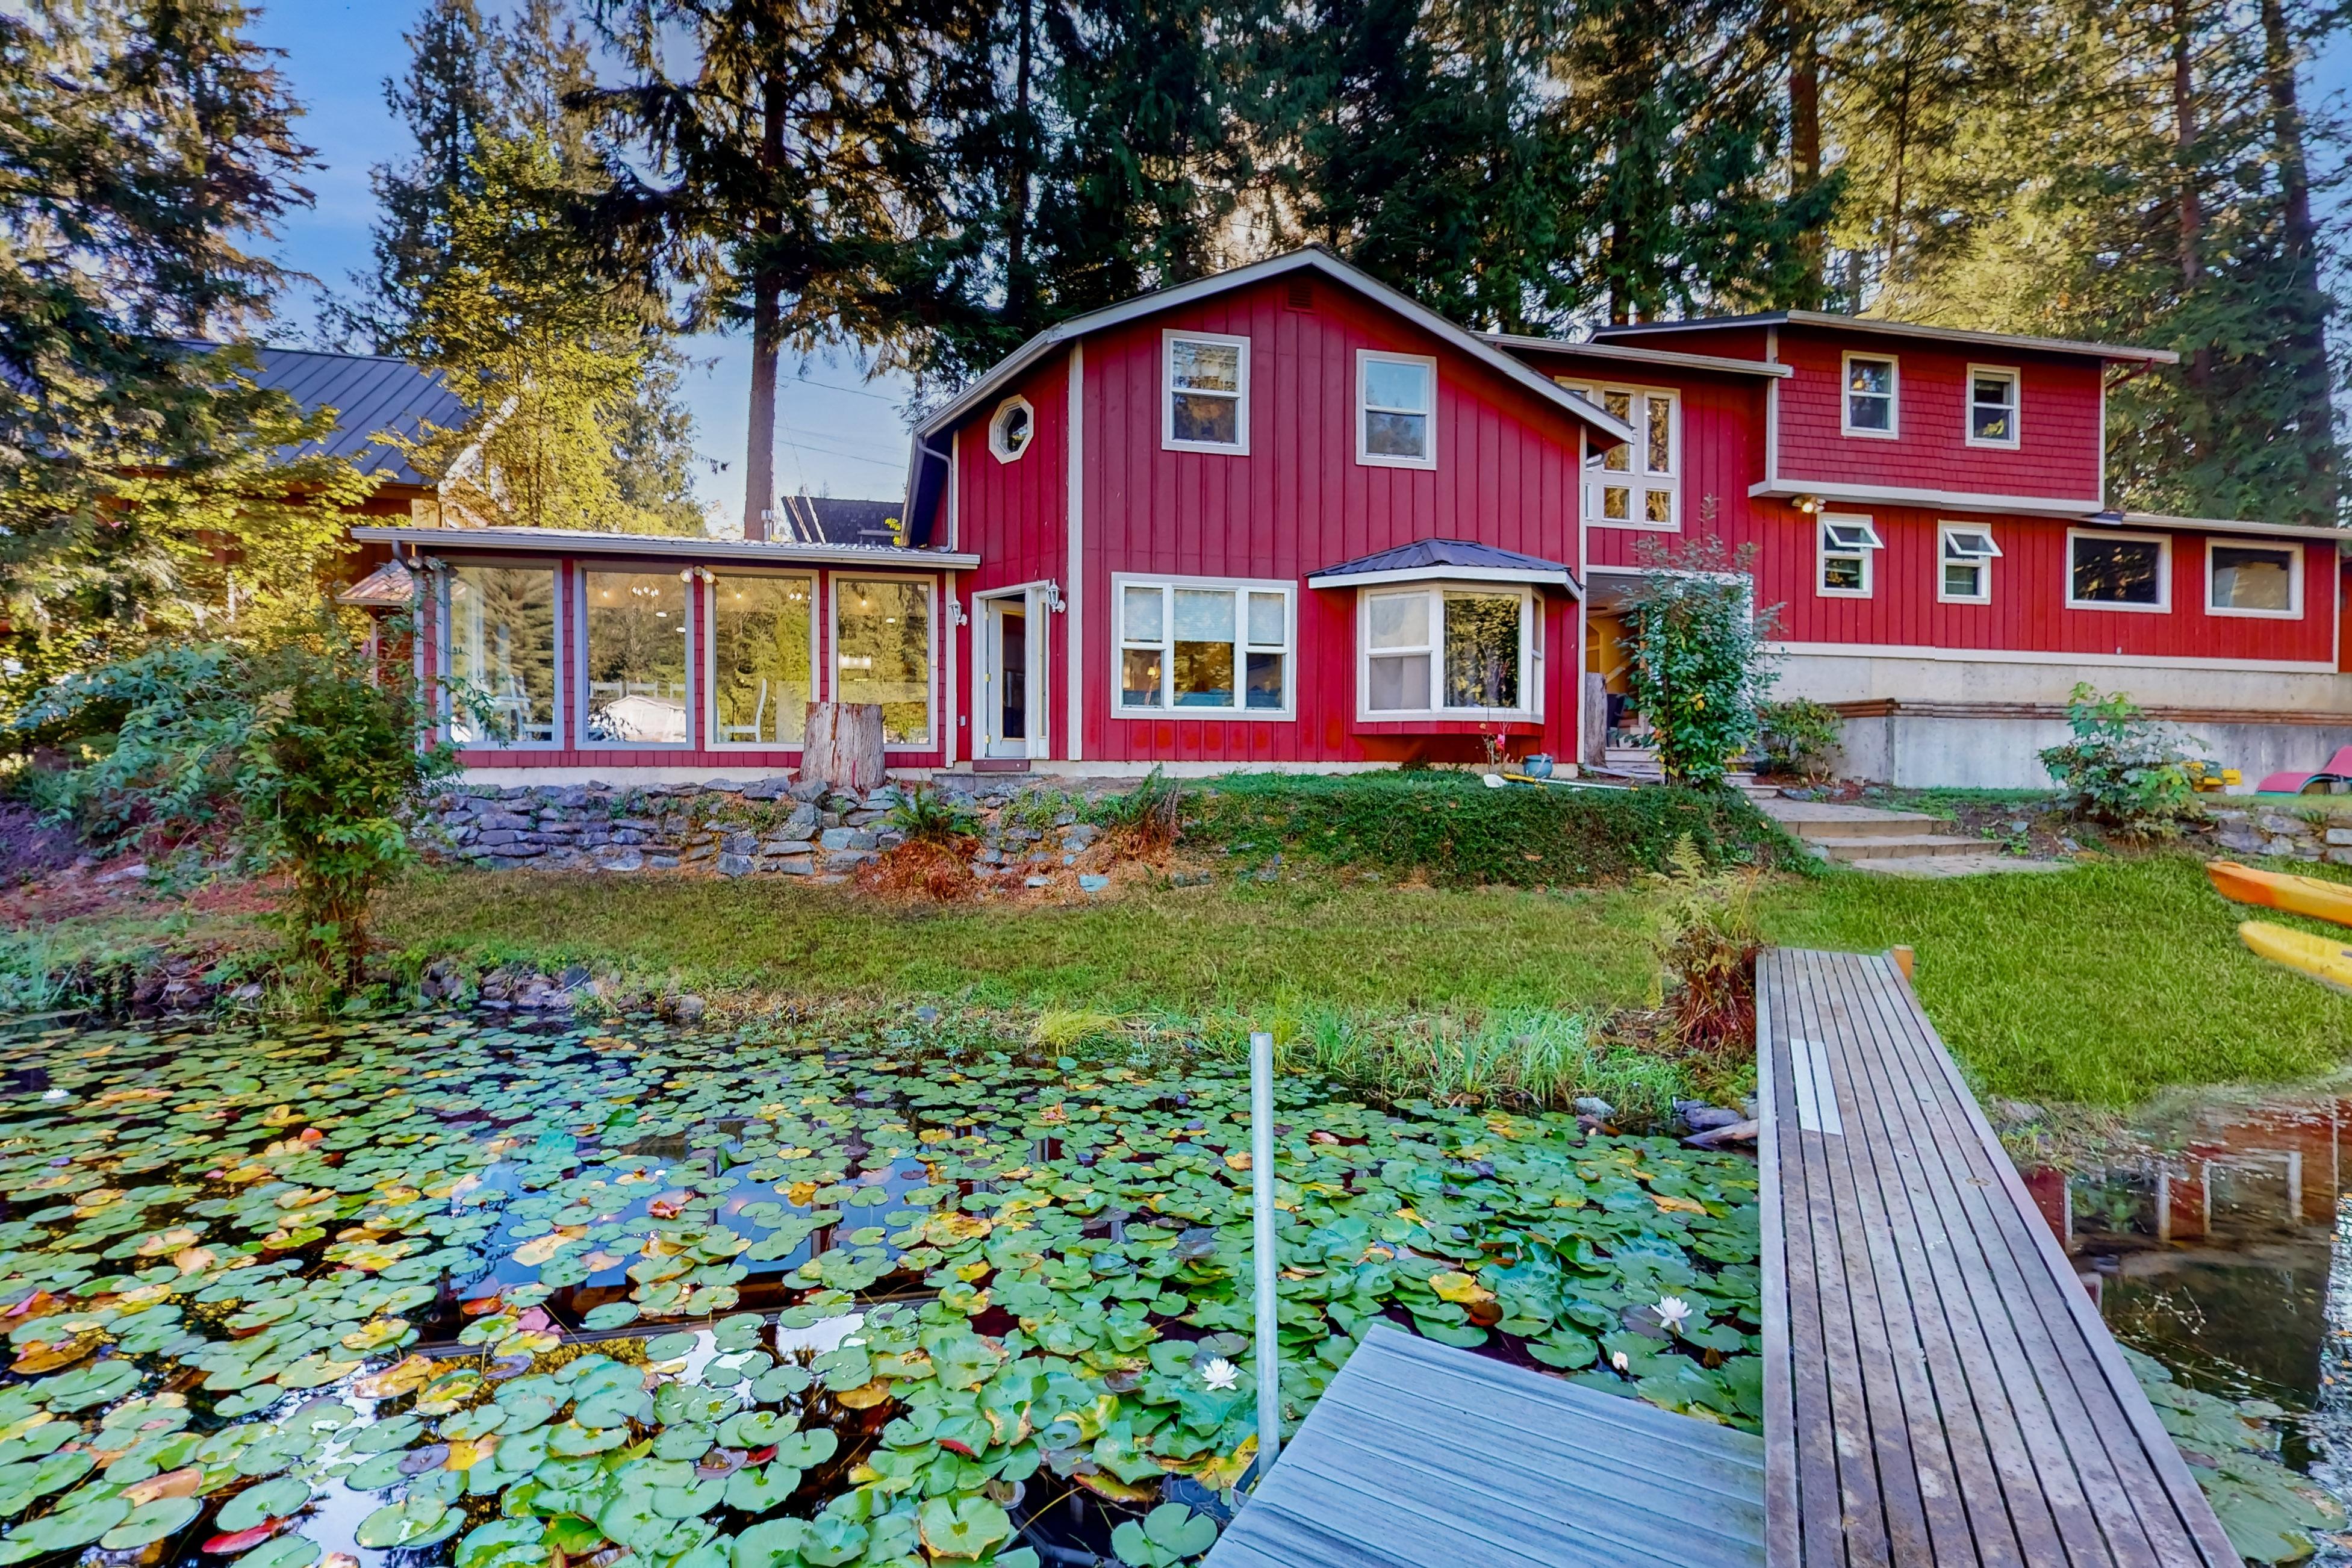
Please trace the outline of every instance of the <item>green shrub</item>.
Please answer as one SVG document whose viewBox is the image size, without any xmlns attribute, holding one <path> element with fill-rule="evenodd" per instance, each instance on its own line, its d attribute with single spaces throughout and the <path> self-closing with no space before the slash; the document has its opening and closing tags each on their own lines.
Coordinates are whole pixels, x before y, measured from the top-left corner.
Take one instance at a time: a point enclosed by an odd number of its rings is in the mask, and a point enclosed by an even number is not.
<svg viewBox="0 0 2352 1568">
<path fill-rule="evenodd" d="M 1754 546 L 1728 554 L 1718 540 L 1706 536 L 1676 550 L 1645 549 L 1643 574 L 1624 599 L 1633 703 L 1654 730 L 1658 763 L 1667 780 L 1696 784 L 1718 784 L 1757 735 L 1757 709 L 1771 682 L 1765 646 L 1776 619 L 1777 608 L 1757 609 L 1750 570 Z"/>
<path fill-rule="evenodd" d="M 935 789 L 901 786 L 898 802 L 885 815 L 885 826 L 902 834 L 910 842 L 952 845 L 975 835 L 980 830 L 977 816 L 969 805 Z"/>
<path fill-rule="evenodd" d="M 1805 698 L 1762 703 L 1758 708 L 1760 744 L 1770 772 L 1813 780 L 1828 777 L 1842 734 L 1843 719 L 1832 708 Z"/>
<path fill-rule="evenodd" d="M 1186 836 L 1189 842 L 1223 844 L 1239 855 L 1296 854 L 1328 864 L 1453 883 L 1570 886 L 1612 880 L 1666 867 L 1676 842 L 1686 836 L 1706 864 L 1795 864 L 1801 855 L 1746 798 L 1728 792 L 1668 786 L 1629 791 L 1550 787 L 1488 788 L 1470 774 L 1423 770 L 1326 778 L 1239 774 L 1187 796 Z"/>
<path fill-rule="evenodd" d="M 2041 759 L 2057 784 L 2059 805 L 2072 816 L 2126 833 L 2147 837 L 2169 837 L 2202 815 L 2188 766 L 2192 755 L 2183 748 L 2188 738 L 2174 727 L 2150 719 L 2123 692 L 2103 696 L 2087 681 L 2074 686 L 2067 708 L 2073 740 L 2042 751 Z"/>
</svg>

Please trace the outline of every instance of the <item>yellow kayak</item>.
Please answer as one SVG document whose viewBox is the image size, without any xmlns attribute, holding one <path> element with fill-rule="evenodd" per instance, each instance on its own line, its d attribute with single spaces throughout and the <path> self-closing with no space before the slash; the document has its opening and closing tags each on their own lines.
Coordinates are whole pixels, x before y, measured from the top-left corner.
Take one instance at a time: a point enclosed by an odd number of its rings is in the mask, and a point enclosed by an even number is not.
<svg viewBox="0 0 2352 1568">
<path fill-rule="evenodd" d="M 2249 921 L 2241 923 L 2238 929 L 2242 941 L 2252 952 L 2283 966 L 2294 969 L 2336 990 L 2352 993 L 2352 948 L 2344 941 L 2293 930 L 2267 922 Z"/>
<path fill-rule="evenodd" d="M 2218 860 L 2206 863 L 2209 879 L 2218 892 L 2235 901 L 2290 911 L 2341 924 L 2352 925 L 2352 885 L 2252 868 L 2232 861 Z"/>
</svg>

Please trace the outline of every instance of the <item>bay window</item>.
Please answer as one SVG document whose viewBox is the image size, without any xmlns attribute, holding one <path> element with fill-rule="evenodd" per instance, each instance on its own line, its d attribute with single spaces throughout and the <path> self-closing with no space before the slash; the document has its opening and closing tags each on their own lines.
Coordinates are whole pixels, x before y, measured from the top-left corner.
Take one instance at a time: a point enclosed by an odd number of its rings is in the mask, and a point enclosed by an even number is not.
<svg viewBox="0 0 2352 1568">
<path fill-rule="evenodd" d="M 641 745 L 683 745 L 688 740 L 688 584 L 677 573 L 589 570 L 583 574 L 583 630 L 586 699 L 583 734 L 589 742 Z"/>
<path fill-rule="evenodd" d="M 881 705 L 885 746 L 916 748 L 931 742 L 931 584 L 926 580 L 902 578 L 834 579 L 836 701 Z"/>
<path fill-rule="evenodd" d="M 1175 712 L 1286 719 L 1292 707 L 1293 589 L 1288 583 L 1196 579 L 1147 580 L 1120 574 L 1114 578 L 1117 610 L 1117 710 L 1130 716 Z"/>
<path fill-rule="evenodd" d="M 804 739 L 806 706 L 814 698 L 815 580 L 812 576 L 722 573 L 714 575 L 709 591 L 711 652 L 710 739 L 717 744 L 799 745 Z"/>
<path fill-rule="evenodd" d="M 447 570 L 442 604 L 445 655 L 445 716 L 450 742 L 459 745 L 550 745 L 557 740 L 556 574 L 552 568 L 457 565 Z"/>
<path fill-rule="evenodd" d="M 1402 588 L 1362 591 L 1360 602 L 1360 706 L 1365 718 L 1522 716 L 1536 710 L 1537 601 L 1531 589 L 1517 586 L 1436 584 Z"/>
</svg>

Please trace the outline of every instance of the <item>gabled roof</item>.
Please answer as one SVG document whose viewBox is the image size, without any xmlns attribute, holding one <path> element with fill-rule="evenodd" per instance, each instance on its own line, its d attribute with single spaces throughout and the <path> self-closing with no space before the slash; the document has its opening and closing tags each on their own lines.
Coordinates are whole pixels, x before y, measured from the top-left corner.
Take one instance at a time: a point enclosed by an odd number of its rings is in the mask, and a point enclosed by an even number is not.
<svg viewBox="0 0 2352 1568">
<path fill-rule="evenodd" d="M 405 608 L 415 598 L 415 575 L 404 563 L 395 560 L 384 563 L 364 577 L 335 595 L 336 602 L 366 609 Z"/>
<path fill-rule="evenodd" d="M 943 460 L 944 453 L 929 442 L 993 400 L 1002 387 L 1058 346 L 1109 328 L 1294 271 L 1311 270 L 1379 303 L 1477 362 L 1607 436 L 1612 445 L 1634 439 L 1632 428 L 1592 404 L 1565 390 L 1482 338 L 1324 250 L 1311 247 L 1205 278 L 1140 295 L 1110 307 L 1071 318 L 1038 333 L 917 426 L 908 489 L 910 510 L 921 524 L 926 502 L 938 487 L 924 486 L 926 453 Z"/>
<path fill-rule="evenodd" d="M 1540 584 L 1580 591 L 1571 570 L 1561 563 L 1477 542 L 1432 538 L 1379 552 L 1315 572 L 1307 579 L 1310 588 L 1365 586 L 1379 584 L 1445 579 Z"/>
<path fill-rule="evenodd" d="M 337 424 L 326 441 L 300 443 L 280 450 L 281 459 L 322 456 L 348 458 L 360 471 L 393 483 L 429 488 L 432 482 L 415 471 L 398 448 L 376 440 L 377 434 L 388 431 L 414 440 L 426 424 L 444 429 L 461 426 L 471 415 L 467 405 L 446 387 L 439 374 L 393 356 L 348 354 L 255 344 L 258 385 L 288 393 L 307 415 L 327 407 L 336 410 Z"/>
<path fill-rule="evenodd" d="M 1801 325 L 2026 351 L 2095 357 L 2103 360 L 2153 364 L 2178 363 L 2178 354 L 2170 351 L 2100 343 L 2092 342 L 1955 329 L 1840 313 L 1798 310 L 1785 310 L 1743 315 L 1696 318 L 1675 321 L 1601 325 L 1593 331 L 1594 340 L 1606 341 L 1654 333 L 1659 334 L 1757 326 Z"/>
</svg>

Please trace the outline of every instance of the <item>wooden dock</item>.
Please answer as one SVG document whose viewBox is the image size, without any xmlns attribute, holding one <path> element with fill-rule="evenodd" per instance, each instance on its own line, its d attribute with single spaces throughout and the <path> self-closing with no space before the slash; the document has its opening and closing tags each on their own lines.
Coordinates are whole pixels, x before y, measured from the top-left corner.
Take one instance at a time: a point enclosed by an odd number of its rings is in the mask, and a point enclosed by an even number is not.
<svg viewBox="0 0 2352 1568">
<path fill-rule="evenodd" d="M 1768 1560 L 1772 1568 L 2042 1564 L 2236 1567 L 2240 1561 L 1903 977 L 1885 957 L 1778 950 L 1759 960 L 1758 1026 L 1765 1266 Z"/>
<path fill-rule="evenodd" d="M 2240 1560 L 1897 968 L 1882 956 L 1776 950 L 1757 971 L 1766 1417 L 1762 1440 L 1376 1326 L 1205 1562 L 1212 1568 L 2239 1568 Z"/>
<path fill-rule="evenodd" d="M 1758 1437 L 1423 1340 L 1378 1325 L 1364 1338 L 1205 1561 L 1205 1568 L 1763 1568 L 1764 1443 Z"/>
</svg>

